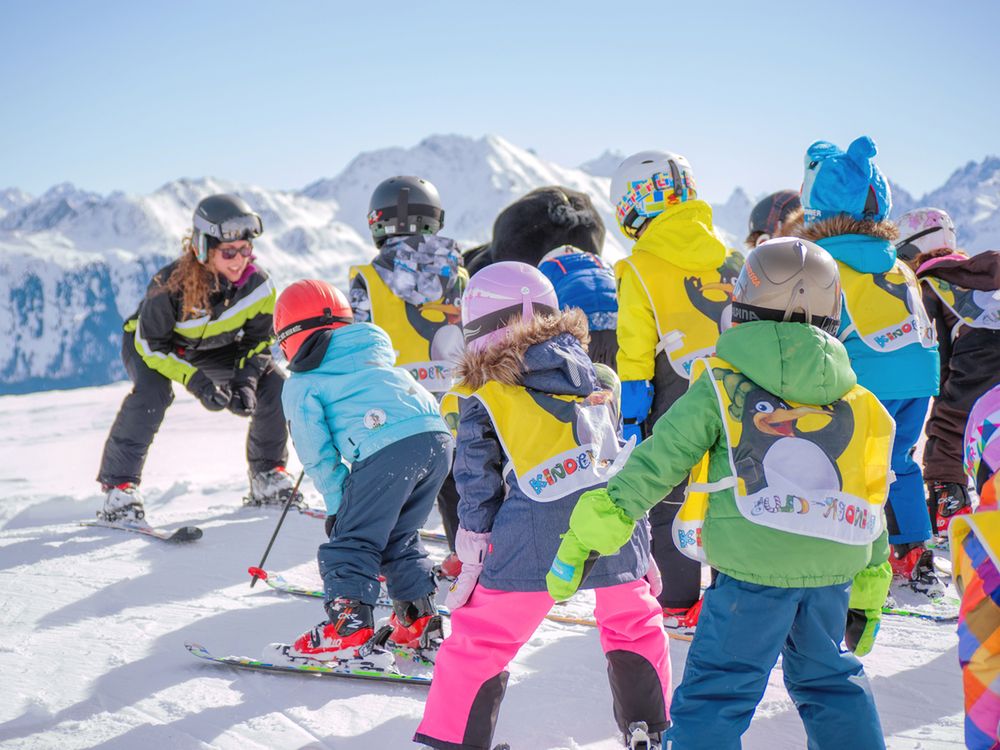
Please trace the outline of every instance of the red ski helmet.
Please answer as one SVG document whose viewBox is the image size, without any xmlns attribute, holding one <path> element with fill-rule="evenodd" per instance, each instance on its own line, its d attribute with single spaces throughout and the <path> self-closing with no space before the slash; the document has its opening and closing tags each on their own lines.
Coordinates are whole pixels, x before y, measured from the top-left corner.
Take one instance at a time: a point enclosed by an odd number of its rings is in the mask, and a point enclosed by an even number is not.
<svg viewBox="0 0 1000 750">
<path fill-rule="evenodd" d="M 273 323 L 277 341 L 289 362 L 293 360 L 302 344 L 315 330 L 338 328 L 353 322 L 352 310 L 345 295 L 326 281 L 308 279 L 294 282 L 278 296 L 273 316 Z"/>
</svg>

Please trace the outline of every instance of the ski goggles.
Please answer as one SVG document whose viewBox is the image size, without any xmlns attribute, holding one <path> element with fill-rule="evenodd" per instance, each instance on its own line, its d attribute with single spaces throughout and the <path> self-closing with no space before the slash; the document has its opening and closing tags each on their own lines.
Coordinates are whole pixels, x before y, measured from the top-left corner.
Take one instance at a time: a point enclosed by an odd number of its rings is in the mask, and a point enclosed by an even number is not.
<svg viewBox="0 0 1000 750">
<path fill-rule="evenodd" d="M 261 217 L 256 214 L 247 214 L 233 217 L 218 223 L 213 223 L 196 214 L 194 218 L 193 225 L 196 230 L 221 242 L 230 242 L 242 240 L 249 240 L 261 235 L 263 230 Z"/>
<path fill-rule="evenodd" d="M 245 258 L 250 258 L 254 251 L 253 245 L 248 243 L 246 246 L 238 247 L 218 247 L 217 250 L 225 260 L 231 260 L 240 255 Z"/>
</svg>

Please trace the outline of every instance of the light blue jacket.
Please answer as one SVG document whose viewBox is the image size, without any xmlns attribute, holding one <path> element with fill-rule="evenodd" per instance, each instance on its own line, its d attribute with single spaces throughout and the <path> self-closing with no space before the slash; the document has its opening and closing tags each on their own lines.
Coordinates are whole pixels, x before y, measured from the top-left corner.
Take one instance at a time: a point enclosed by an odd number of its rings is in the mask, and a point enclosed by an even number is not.
<svg viewBox="0 0 1000 750">
<path fill-rule="evenodd" d="M 436 400 L 404 370 L 393 366 L 395 354 L 387 333 L 373 324 L 359 323 L 332 330 L 321 330 L 306 340 L 290 367 L 291 375 L 283 386 L 282 403 L 296 451 L 307 472 L 325 501 L 328 515 L 336 514 L 341 502 L 344 482 L 349 473 L 347 464 L 365 459 L 392 443 L 419 433 L 430 432 L 450 433 L 441 416 Z"/>
<path fill-rule="evenodd" d="M 940 373 L 938 347 L 924 348 L 918 342 L 891 352 L 877 352 L 864 343 L 853 330 L 843 341 L 859 384 L 871 391 L 882 401 L 907 399 L 932 396 L 938 393 Z M 846 234 L 815 240 L 837 260 L 862 273 L 884 273 L 892 268 L 896 260 L 895 248 L 889 241 L 868 235 Z M 846 306 L 842 309 L 840 334 L 852 323 Z"/>
</svg>

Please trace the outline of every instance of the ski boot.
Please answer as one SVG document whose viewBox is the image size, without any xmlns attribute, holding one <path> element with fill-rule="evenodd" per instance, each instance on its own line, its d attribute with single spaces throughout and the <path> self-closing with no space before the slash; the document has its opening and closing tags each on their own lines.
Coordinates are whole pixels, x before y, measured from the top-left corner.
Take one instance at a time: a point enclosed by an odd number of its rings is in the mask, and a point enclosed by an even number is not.
<svg viewBox="0 0 1000 750">
<path fill-rule="evenodd" d="M 282 466 L 277 466 L 270 470 L 261 472 L 250 472 L 249 476 L 250 486 L 250 494 L 244 498 L 244 504 L 250 506 L 284 506 L 294 490 L 295 482 L 290 473 Z M 301 493 L 296 492 L 291 504 L 295 507 L 304 507 L 304 499 Z"/>
<path fill-rule="evenodd" d="M 103 509 L 97 512 L 98 519 L 110 523 L 146 526 L 143 498 L 137 484 L 130 482 L 126 482 L 116 485 L 102 485 L 102 489 L 106 494 Z"/>
<path fill-rule="evenodd" d="M 393 614 L 389 618 L 385 630 L 392 629 L 388 636 L 388 646 L 400 652 L 415 661 L 433 664 L 438 649 L 444 638 L 442 619 L 436 608 L 432 593 L 416 601 L 393 601 Z"/>
<path fill-rule="evenodd" d="M 948 540 L 948 529 L 952 516 L 970 514 L 972 509 L 967 485 L 953 482 L 929 481 L 927 485 L 929 496 L 927 502 L 932 528 L 938 537 L 938 545 Z"/>
<path fill-rule="evenodd" d="M 338 598 L 325 605 L 329 620 L 319 624 L 301 636 L 291 645 L 274 643 L 265 648 L 263 655 L 265 661 L 284 663 L 334 662 L 368 666 L 383 671 L 395 669 L 395 661 L 391 653 L 380 647 L 375 638 L 373 607 L 354 599 Z"/>
<path fill-rule="evenodd" d="M 695 604 L 687 608 L 663 608 L 664 627 L 671 631 L 687 635 L 693 635 L 699 618 L 703 600 L 699 599 Z"/>
<path fill-rule="evenodd" d="M 625 748 L 628 750 L 653 750 L 661 747 L 661 732 L 650 732 L 646 722 L 642 721 L 629 723 L 628 731 L 625 740 Z"/>
<path fill-rule="evenodd" d="M 920 542 L 914 543 L 893 544 L 889 560 L 894 577 L 902 579 L 909 588 L 926 596 L 930 599 L 938 598 L 944 595 L 945 591 L 944 587 L 936 573 L 933 560 L 933 551 Z"/>
</svg>

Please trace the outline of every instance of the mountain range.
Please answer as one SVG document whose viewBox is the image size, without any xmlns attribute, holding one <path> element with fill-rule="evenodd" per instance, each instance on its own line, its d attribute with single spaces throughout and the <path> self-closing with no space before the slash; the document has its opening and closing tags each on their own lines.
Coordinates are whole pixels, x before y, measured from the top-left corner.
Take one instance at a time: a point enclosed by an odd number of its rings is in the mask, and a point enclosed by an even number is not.
<svg viewBox="0 0 1000 750">
<path fill-rule="evenodd" d="M 559 184 L 590 194 L 608 229 L 604 253 L 612 261 L 627 253 L 627 240 L 617 232 L 608 196 L 609 176 L 623 155 L 610 151 L 575 168 L 560 166 L 494 135 L 477 138 L 435 134 L 411 148 L 390 148 L 359 154 L 335 177 L 318 180 L 298 190 L 275 190 L 208 177 L 170 181 L 149 195 L 97 194 L 63 183 L 36 197 L 15 188 L 0 190 L 0 387 L 0 395 L 102 384 L 126 377 L 119 356 L 121 322 L 133 312 L 153 272 L 179 253 L 181 237 L 189 230 L 193 207 L 205 195 L 221 192 L 239 193 L 262 217 L 266 232 L 255 242 L 259 262 L 273 275 L 280 287 L 298 278 L 315 277 L 346 287 L 349 266 L 373 257 L 366 221 L 368 198 L 378 181 L 394 174 L 418 174 L 436 184 L 446 209 L 445 233 L 467 248 L 488 240 L 495 215 L 506 205 L 537 186 Z M 958 225 L 960 244 L 971 251 L 1000 247 L 1000 158 L 992 157 L 959 168 L 942 186 L 917 201 L 899 186 L 893 186 L 895 216 L 917 205 L 936 205 L 949 211 Z M 754 199 L 738 188 L 725 203 L 713 206 L 716 225 L 732 246 L 739 246 Z"/>
</svg>

